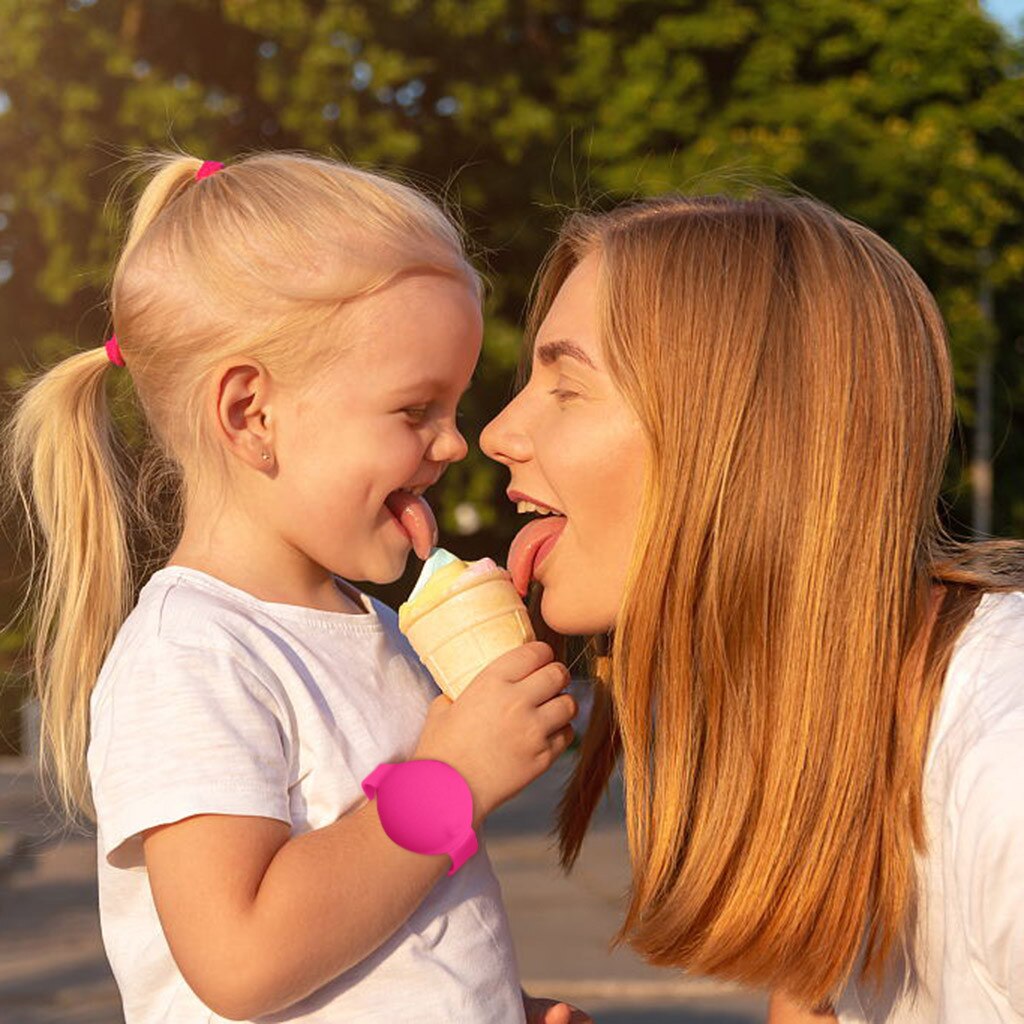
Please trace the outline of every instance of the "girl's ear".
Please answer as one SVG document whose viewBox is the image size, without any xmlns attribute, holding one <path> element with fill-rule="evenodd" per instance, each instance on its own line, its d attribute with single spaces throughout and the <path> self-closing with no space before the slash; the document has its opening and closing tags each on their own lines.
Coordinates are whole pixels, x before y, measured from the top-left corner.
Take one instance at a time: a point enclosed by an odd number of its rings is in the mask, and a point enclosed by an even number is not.
<svg viewBox="0 0 1024 1024">
<path fill-rule="evenodd" d="M 271 467 L 274 462 L 274 437 L 270 404 L 271 382 L 267 369 L 256 360 L 240 364 L 225 364 L 217 378 L 215 414 L 218 435 L 231 453 L 247 464 L 262 471 Z"/>
</svg>

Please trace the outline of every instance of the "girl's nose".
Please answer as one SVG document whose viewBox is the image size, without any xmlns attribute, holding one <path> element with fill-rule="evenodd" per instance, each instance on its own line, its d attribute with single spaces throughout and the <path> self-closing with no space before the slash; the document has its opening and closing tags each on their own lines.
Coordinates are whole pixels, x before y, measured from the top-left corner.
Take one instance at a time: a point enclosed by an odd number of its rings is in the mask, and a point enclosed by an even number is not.
<svg viewBox="0 0 1024 1024">
<path fill-rule="evenodd" d="M 516 423 L 514 409 L 516 403 L 514 401 L 485 426 L 480 438 L 480 447 L 487 456 L 494 460 L 507 465 L 529 459 L 532 448 L 529 438 Z"/>
<path fill-rule="evenodd" d="M 451 426 L 445 426 L 436 436 L 430 448 L 429 457 L 431 461 L 452 463 L 460 461 L 465 458 L 468 453 L 468 444 L 456 425 L 452 424 Z"/>
</svg>

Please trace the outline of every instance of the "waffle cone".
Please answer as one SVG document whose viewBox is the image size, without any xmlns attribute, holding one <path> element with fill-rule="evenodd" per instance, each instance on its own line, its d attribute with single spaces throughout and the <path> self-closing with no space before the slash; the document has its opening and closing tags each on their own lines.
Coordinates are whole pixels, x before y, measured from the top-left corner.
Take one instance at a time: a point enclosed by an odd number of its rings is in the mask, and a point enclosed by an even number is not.
<svg viewBox="0 0 1024 1024">
<path fill-rule="evenodd" d="M 529 617 L 507 571 L 498 570 L 490 573 L 466 576 L 464 584 L 458 582 L 436 601 L 414 606 L 414 611 L 402 616 L 402 629 L 420 658 L 446 696 L 454 701 L 477 675 L 502 654 L 535 639 Z"/>
</svg>

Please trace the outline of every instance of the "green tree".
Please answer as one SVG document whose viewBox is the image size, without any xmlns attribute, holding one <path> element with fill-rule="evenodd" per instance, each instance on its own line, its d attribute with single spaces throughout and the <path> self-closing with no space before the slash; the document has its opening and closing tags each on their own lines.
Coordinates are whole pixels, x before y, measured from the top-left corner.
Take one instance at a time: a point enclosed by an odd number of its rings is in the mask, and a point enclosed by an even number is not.
<svg viewBox="0 0 1024 1024">
<path fill-rule="evenodd" d="M 62 4 L 0 0 L 0 356 L 10 377 L 73 346 L 98 344 L 106 330 L 105 286 L 118 241 L 115 211 L 104 206 L 125 149 L 176 144 L 209 158 L 227 159 L 250 148 L 306 148 L 381 167 L 401 166 L 412 180 L 447 194 L 460 208 L 491 282 L 485 355 L 465 409 L 470 439 L 508 396 L 521 315 L 534 271 L 564 210 L 580 203 L 597 206 L 668 189 L 707 191 L 733 179 L 788 180 L 875 228 L 906 254 L 938 296 L 951 329 L 969 443 L 975 374 L 982 351 L 995 353 L 996 531 L 1024 530 L 1024 463 L 1017 401 L 1024 389 L 1018 358 L 1024 318 L 1018 284 L 1024 265 L 1020 226 L 1024 200 L 1024 98 L 1021 49 L 969 0 L 435 0 L 69 0 Z M 460 502 L 472 501 L 483 524 L 479 532 L 451 542 L 469 555 L 503 550 L 516 526 L 499 469 L 475 455 L 450 471 L 437 493 L 443 526 L 455 532 Z M 996 321 L 988 326 L 980 312 L 978 251 L 988 250 Z M 969 504 L 962 464 L 954 459 L 949 482 L 961 488 L 955 515 L 965 521 Z M 384 595 L 396 599 L 408 580 Z"/>
</svg>

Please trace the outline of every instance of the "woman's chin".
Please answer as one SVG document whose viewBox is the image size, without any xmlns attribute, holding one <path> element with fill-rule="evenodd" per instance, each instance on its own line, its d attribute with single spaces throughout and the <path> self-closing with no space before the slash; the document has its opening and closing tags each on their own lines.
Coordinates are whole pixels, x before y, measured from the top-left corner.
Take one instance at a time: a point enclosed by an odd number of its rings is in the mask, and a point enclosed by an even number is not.
<svg viewBox="0 0 1024 1024">
<path fill-rule="evenodd" d="M 550 629 L 564 636 L 589 636 L 606 632 L 614 626 L 614 616 L 602 612 L 599 608 L 575 601 L 546 588 L 542 592 L 539 611 L 544 622 Z"/>
</svg>

